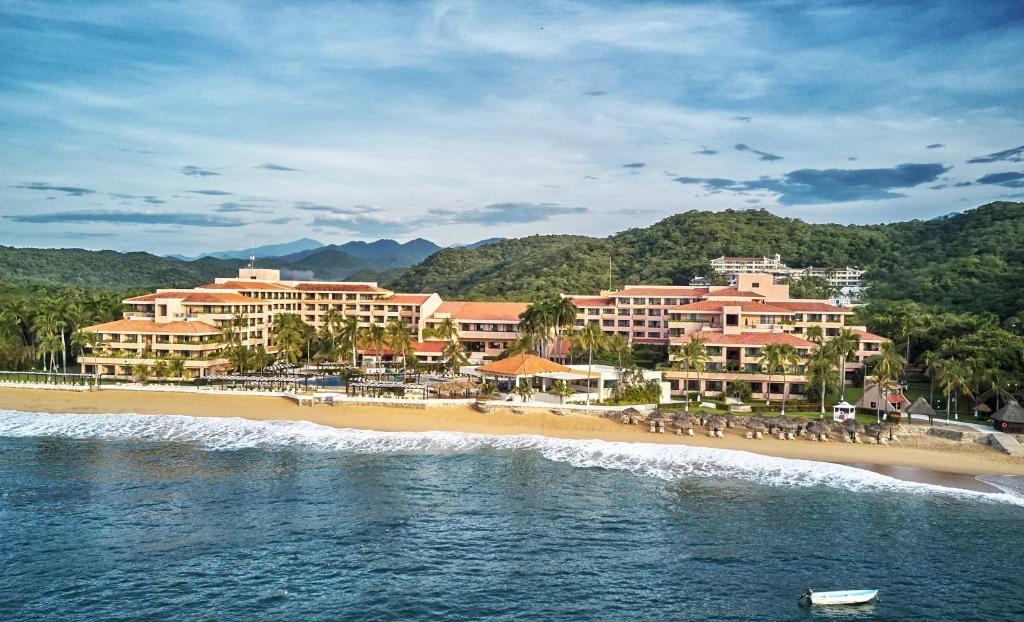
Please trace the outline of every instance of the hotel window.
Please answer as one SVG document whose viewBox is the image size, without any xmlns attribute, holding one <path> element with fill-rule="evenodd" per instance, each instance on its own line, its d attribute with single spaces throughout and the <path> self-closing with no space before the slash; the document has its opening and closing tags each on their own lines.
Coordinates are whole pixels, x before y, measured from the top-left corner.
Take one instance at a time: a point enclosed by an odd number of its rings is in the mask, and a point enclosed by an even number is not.
<svg viewBox="0 0 1024 622">
<path fill-rule="evenodd" d="M 587 314 L 590 315 L 599 315 L 600 310 L 598 309 L 587 309 Z"/>
<path fill-rule="evenodd" d="M 726 314 L 725 319 L 725 324 L 728 326 L 738 326 L 739 322 L 739 316 L 736 314 Z"/>
<path fill-rule="evenodd" d="M 793 315 L 792 317 L 794 321 L 803 321 L 804 316 L 800 313 L 798 313 Z"/>
<path fill-rule="evenodd" d="M 618 311 L 618 315 L 621 316 L 626 316 L 631 315 L 631 311 L 628 309 L 619 309 Z"/>
<path fill-rule="evenodd" d="M 615 322 L 612 320 L 607 320 L 607 319 L 602 321 L 602 326 L 610 327 L 615 325 Z"/>
<path fill-rule="evenodd" d="M 744 352 L 745 356 L 750 357 L 757 357 L 761 355 L 761 349 L 757 347 L 747 347 Z"/>
<path fill-rule="evenodd" d="M 832 323 L 838 322 L 841 321 L 840 316 L 837 314 L 828 314 L 827 317 L 826 321 Z"/>
<path fill-rule="evenodd" d="M 763 324 L 773 324 L 774 322 L 774 317 L 769 315 L 762 315 L 760 318 L 760 323 Z"/>
<path fill-rule="evenodd" d="M 619 320 L 617 325 L 620 327 L 628 327 L 631 325 L 630 324 L 628 320 Z"/>
<path fill-rule="evenodd" d="M 648 311 L 648 315 L 653 316 L 661 316 L 662 314 L 662 310 L 660 309 L 651 309 Z"/>
<path fill-rule="evenodd" d="M 657 328 L 661 328 L 661 322 L 659 321 L 649 321 L 647 324 L 648 327 Z"/>
<path fill-rule="evenodd" d="M 633 298 L 632 300 L 632 304 L 637 305 L 642 305 L 646 304 L 646 299 L 644 298 Z"/>
<path fill-rule="evenodd" d="M 808 314 L 807 319 L 807 321 L 812 322 L 821 322 L 822 320 L 822 314 Z"/>
<path fill-rule="evenodd" d="M 827 328 L 825 332 L 826 332 L 826 336 L 832 337 L 838 335 L 839 333 L 839 329 L 837 328 Z"/>
<path fill-rule="evenodd" d="M 649 304 L 652 305 L 661 305 L 662 303 L 661 299 L 659 298 L 650 298 L 649 300 Z"/>
<path fill-rule="evenodd" d="M 677 299 L 673 298 L 666 298 L 665 301 L 665 305 L 670 306 L 674 306 L 678 304 Z"/>
</svg>

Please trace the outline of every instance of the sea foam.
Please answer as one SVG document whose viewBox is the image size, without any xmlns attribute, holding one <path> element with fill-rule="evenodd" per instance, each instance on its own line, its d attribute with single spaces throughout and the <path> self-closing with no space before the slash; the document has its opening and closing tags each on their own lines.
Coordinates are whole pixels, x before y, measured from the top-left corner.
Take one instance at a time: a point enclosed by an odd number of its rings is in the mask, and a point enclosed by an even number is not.
<svg viewBox="0 0 1024 622">
<path fill-rule="evenodd" d="M 1005 487 L 1001 493 L 978 492 L 902 480 L 857 468 L 831 463 L 766 456 L 743 451 L 693 446 L 564 439 L 532 435 L 487 435 L 453 432 L 386 432 L 338 428 L 301 421 L 260 421 L 237 418 L 208 418 L 170 415 L 29 413 L 0 409 L 0 437 L 56 437 L 118 441 L 188 442 L 210 450 L 268 449 L 297 448 L 306 450 L 372 453 L 422 452 L 443 453 L 491 449 L 535 451 L 547 459 L 581 468 L 599 468 L 626 471 L 638 476 L 664 479 L 729 477 L 771 486 L 796 487 L 824 486 L 855 491 L 892 491 L 920 494 L 936 494 L 1024 506 L 1024 497 Z"/>
</svg>

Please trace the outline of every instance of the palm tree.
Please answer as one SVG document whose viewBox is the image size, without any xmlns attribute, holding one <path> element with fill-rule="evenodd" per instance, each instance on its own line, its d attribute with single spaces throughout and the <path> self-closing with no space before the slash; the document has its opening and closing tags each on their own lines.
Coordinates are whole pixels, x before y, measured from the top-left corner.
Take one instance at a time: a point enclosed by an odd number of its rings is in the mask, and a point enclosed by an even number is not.
<svg viewBox="0 0 1024 622">
<path fill-rule="evenodd" d="M 550 394 L 559 397 L 561 405 L 565 405 L 565 399 L 572 396 L 575 393 L 572 387 L 562 380 L 556 380 L 553 384 L 552 388 L 549 391 Z"/>
<path fill-rule="evenodd" d="M 765 345 L 762 349 L 761 354 L 757 364 L 759 368 L 766 373 L 768 377 L 765 389 L 766 405 L 770 405 L 771 380 L 775 372 L 781 364 L 783 357 L 780 348 L 781 344 L 774 343 Z"/>
<path fill-rule="evenodd" d="M 160 359 L 153 365 L 152 370 L 153 376 L 159 379 L 165 379 L 168 375 L 168 364 L 164 359 Z"/>
<path fill-rule="evenodd" d="M 556 296 L 550 301 L 548 310 L 555 336 L 555 344 L 559 342 L 564 331 L 573 327 L 579 312 L 578 307 L 573 303 L 571 299 L 565 296 Z"/>
<path fill-rule="evenodd" d="M 846 371 L 846 364 L 848 357 L 855 355 L 859 348 L 859 344 L 860 340 L 857 334 L 848 328 L 843 328 L 840 332 L 829 341 L 830 346 L 834 356 L 838 357 L 840 372 L 840 400 L 845 401 Z"/>
<path fill-rule="evenodd" d="M 412 351 L 413 333 L 407 324 L 399 320 L 391 320 L 385 328 L 385 333 L 386 341 L 392 352 L 394 357 L 401 357 L 403 373 L 406 368 L 406 362 Z"/>
<path fill-rule="evenodd" d="M 252 362 L 252 355 L 250 350 L 246 346 L 237 345 L 228 350 L 228 359 L 232 366 L 232 369 L 239 373 L 247 371 L 250 367 Z"/>
<path fill-rule="evenodd" d="M 701 375 L 705 368 L 708 357 L 704 341 L 694 334 L 687 343 L 680 348 L 677 353 L 678 359 L 677 364 L 682 366 L 685 372 L 684 381 L 684 396 L 685 402 L 684 411 L 688 413 L 689 401 L 689 375 L 691 371 L 697 372 L 698 384 L 697 399 L 700 400 L 700 393 Z"/>
<path fill-rule="evenodd" d="M 510 343 L 506 348 L 504 353 L 507 357 L 525 353 L 536 353 L 535 347 L 536 343 L 533 337 L 526 333 L 520 333 L 515 340 Z"/>
<path fill-rule="evenodd" d="M 138 380 L 144 384 L 149 380 L 150 376 L 150 370 L 148 366 L 144 364 L 136 364 L 133 369 L 134 375 Z"/>
<path fill-rule="evenodd" d="M 184 379 L 186 372 L 186 366 L 184 357 L 177 355 L 171 357 L 168 361 L 168 374 L 173 377 Z"/>
<path fill-rule="evenodd" d="M 37 340 L 37 349 L 40 354 L 42 364 L 44 368 L 52 373 L 56 368 L 56 353 L 61 351 L 62 342 L 56 333 L 39 333 Z M 50 362 L 48 368 L 46 362 L 47 355 L 49 355 Z"/>
<path fill-rule="evenodd" d="M 468 355 L 459 341 L 454 340 L 448 342 L 441 354 L 441 358 L 445 363 L 446 367 L 450 370 L 453 376 L 457 375 L 462 366 L 467 365 L 469 361 Z"/>
<path fill-rule="evenodd" d="M 953 358 L 942 358 L 932 355 L 928 357 L 928 370 L 934 377 L 946 396 L 946 406 L 947 422 L 949 419 L 951 402 L 953 393 L 958 393 L 962 390 L 967 396 L 971 394 L 969 384 L 970 370 L 964 362 Z M 958 414 L 954 416 L 958 419 Z"/>
<path fill-rule="evenodd" d="M 523 383 L 519 384 L 513 389 L 513 393 L 521 398 L 524 403 L 530 400 L 534 392 L 532 385 L 528 381 Z"/>
<path fill-rule="evenodd" d="M 265 345 L 260 344 L 252 349 L 252 368 L 262 373 L 266 370 L 267 366 L 271 363 L 271 357 L 264 346 Z"/>
<path fill-rule="evenodd" d="M 820 413 L 825 414 L 825 398 L 830 388 L 835 387 L 835 357 L 828 342 L 817 346 L 808 356 L 807 373 L 808 385 L 817 387 L 820 393 Z"/>
<path fill-rule="evenodd" d="M 783 400 L 781 412 L 781 416 L 785 416 L 786 403 L 788 398 L 789 386 L 787 380 L 787 374 L 792 370 L 799 365 L 801 359 L 797 353 L 796 349 L 790 344 L 779 344 L 779 366 L 783 379 Z"/>
<path fill-rule="evenodd" d="M 875 380 L 881 399 L 887 402 L 889 389 L 895 381 L 902 377 L 907 360 L 897 351 L 893 342 L 887 341 L 881 344 L 879 353 L 871 357 L 865 362 L 871 366 Z M 876 400 L 876 420 L 880 423 L 880 404 Z"/>
<path fill-rule="evenodd" d="M 617 357 L 617 368 L 621 369 L 625 367 L 623 358 L 626 357 L 628 362 L 633 362 L 630 356 L 630 347 L 627 337 L 621 334 L 615 333 L 606 336 L 606 345 L 605 349 L 608 354 L 613 355 Z"/>
<path fill-rule="evenodd" d="M 329 341 L 331 354 L 334 354 L 336 343 L 336 335 L 337 329 L 345 317 L 335 309 L 330 309 L 323 315 L 322 322 L 321 333 L 324 338 Z"/>
<path fill-rule="evenodd" d="M 534 347 L 543 357 L 545 349 L 545 344 L 549 338 L 554 325 L 554 320 L 550 300 L 540 300 L 530 305 L 520 315 L 519 327 L 521 332 L 531 337 L 534 343 Z"/>
<path fill-rule="evenodd" d="M 337 328 L 337 335 L 341 342 L 344 348 L 351 352 L 351 363 L 352 367 L 356 367 L 357 363 L 357 351 L 360 330 L 358 318 L 353 316 L 343 318 Z"/>
<path fill-rule="evenodd" d="M 573 337 L 577 345 L 588 353 L 587 404 L 590 405 L 591 395 L 592 369 L 594 352 L 600 352 L 605 348 L 607 337 L 600 327 L 595 324 L 587 324 L 575 332 Z"/>
<path fill-rule="evenodd" d="M 478 390 L 478 398 L 487 399 L 493 398 L 497 393 L 497 386 L 492 382 L 487 382 L 482 384 Z"/>
<path fill-rule="evenodd" d="M 384 352 L 388 344 L 388 336 L 385 327 L 372 322 L 371 324 L 361 329 L 359 335 L 359 343 L 364 350 L 372 349 L 376 352 L 378 365 L 383 368 Z"/>
</svg>

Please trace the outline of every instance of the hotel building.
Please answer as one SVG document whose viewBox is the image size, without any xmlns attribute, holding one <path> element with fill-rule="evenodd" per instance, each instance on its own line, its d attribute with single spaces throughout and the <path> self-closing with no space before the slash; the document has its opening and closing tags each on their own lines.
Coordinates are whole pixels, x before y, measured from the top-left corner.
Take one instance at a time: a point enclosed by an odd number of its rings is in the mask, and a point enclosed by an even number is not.
<svg viewBox="0 0 1024 622">
<path fill-rule="evenodd" d="M 201 377 L 227 369 L 224 331 L 233 331 L 244 346 L 265 346 L 270 353 L 277 352 L 272 329 L 276 315 L 291 312 L 316 329 L 323 328 L 328 313 L 357 318 L 361 327 L 404 321 L 415 336 L 414 354 L 423 363 L 439 362 L 444 345 L 425 332 L 451 320 L 473 363 L 498 357 L 519 335 L 519 319 L 528 303 L 444 301 L 437 293 L 397 293 L 369 282 L 329 282 L 282 280 L 278 270 L 243 268 L 235 278 L 222 278 L 190 290 L 163 290 L 125 300 L 124 318 L 85 329 L 101 336 L 102 344 L 81 357 L 82 371 L 107 376 L 124 376 L 129 365 L 151 365 L 168 356 L 184 357 L 188 377 Z M 627 286 L 595 296 L 568 296 L 579 309 L 575 325 L 598 324 L 606 334 L 620 335 L 633 345 L 680 346 L 696 335 L 706 344 L 709 357 L 706 374 L 689 380 L 689 389 L 713 394 L 727 389 L 729 383 L 743 379 L 750 383 L 756 395 L 781 393 L 780 379 L 773 378 L 771 387 L 756 365 L 765 344 L 789 343 L 803 358 L 815 344 L 807 340 L 809 328 L 819 325 L 826 339 L 840 333 L 852 311 L 823 301 L 790 299 L 788 285 L 775 283 L 770 274 L 739 274 L 735 286 Z M 851 377 L 884 339 L 858 329 L 862 349 L 847 365 Z M 798 396 L 804 382 L 801 365 L 787 380 L 789 392 Z M 684 391 L 683 371 L 665 373 L 676 394 Z M 391 353 L 360 350 L 361 355 L 378 359 Z"/>
</svg>

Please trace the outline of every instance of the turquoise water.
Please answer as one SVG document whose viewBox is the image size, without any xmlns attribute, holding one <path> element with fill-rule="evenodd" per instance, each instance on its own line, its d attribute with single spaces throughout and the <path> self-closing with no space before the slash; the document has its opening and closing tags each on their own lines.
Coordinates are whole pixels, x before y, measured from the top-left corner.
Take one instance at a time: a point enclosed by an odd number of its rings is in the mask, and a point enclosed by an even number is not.
<svg viewBox="0 0 1024 622">
<path fill-rule="evenodd" d="M 132 416 L 35 415 L 0 410 L 0 619 L 363 620 L 818 620 L 1024 620 L 1024 595 L 1013 587 L 1024 572 L 1024 509 L 1018 496 L 962 492 L 903 482 L 841 466 L 768 458 L 730 451 L 520 437 L 502 438 L 452 434 L 393 434 L 332 429 L 305 423 Z M 880 588 L 881 602 L 855 608 L 798 608 L 795 599 L 809 585 L 818 590 Z"/>
</svg>

